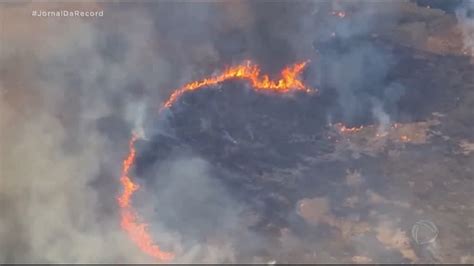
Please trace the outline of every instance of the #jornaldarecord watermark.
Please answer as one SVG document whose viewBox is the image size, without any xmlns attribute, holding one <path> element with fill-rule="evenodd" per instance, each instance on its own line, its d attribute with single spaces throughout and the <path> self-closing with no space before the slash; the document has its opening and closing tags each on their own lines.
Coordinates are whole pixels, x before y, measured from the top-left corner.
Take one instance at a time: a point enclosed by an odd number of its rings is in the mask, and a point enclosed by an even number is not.
<svg viewBox="0 0 474 266">
<path fill-rule="evenodd" d="M 93 11 L 71 10 L 57 10 L 53 11 L 37 10 L 32 10 L 32 16 L 35 17 L 103 17 L 104 13 L 104 11 L 103 10 L 97 11 Z"/>
</svg>

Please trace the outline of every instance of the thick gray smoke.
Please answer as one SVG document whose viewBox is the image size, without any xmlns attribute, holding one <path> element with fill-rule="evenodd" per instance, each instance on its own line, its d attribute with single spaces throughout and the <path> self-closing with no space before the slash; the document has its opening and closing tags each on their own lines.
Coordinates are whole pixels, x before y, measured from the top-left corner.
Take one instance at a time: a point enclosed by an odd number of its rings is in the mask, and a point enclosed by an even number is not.
<svg viewBox="0 0 474 266">
<path fill-rule="evenodd" d="M 120 230 L 115 209 L 115 199 L 120 162 L 125 151 L 124 146 L 130 130 L 140 118 L 139 103 L 146 101 L 137 92 L 137 86 L 131 86 L 130 82 L 139 81 L 144 88 L 154 88 L 161 72 L 159 62 L 151 60 L 152 56 L 145 56 L 142 51 L 154 52 L 147 40 L 153 36 L 148 20 L 136 14 L 116 12 L 109 12 L 109 20 L 116 16 L 127 22 L 120 27 L 129 33 L 122 36 L 127 38 L 128 49 L 120 54 L 123 60 L 119 65 L 101 51 L 108 36 L 113 35 L 114 28 L 101 28 L 104 23 L 100 18 L 88 19 L 66 18 L 41 18 L 32 16 L 32 10 L 50 10 L 77 9 L 96 10 L 101 8 L 93 3 L 69 5 L 65 4 L 6 4 L 0 4 L 2 21 L 1 74 L 0 124 L 1 129 L 0 152 L 0 196 L 3 215 L 0 219 L 0 262 L 95 262 L 134 261 L 146 259 L 128 240 Z M 119 117 L 103 133 L 101 119 Z M 154 68 L 144 67 L 148 64 L 153 64 Z"/>
<path fill-rule="evenodd" d="M 398 3 L 384 4 L 358 2 L 233 1 L 218 3 L 184 2 L 128 3 L 55 3 L 0 3 L 1 42 L 0 53 L 0 208 L 0 262 L 151 262 L 150 258 L 142 253 L 127 237 L 120 228 L 115 198 L 120 191 L 118 180 L 130 133 L 134 131 L 147 140 L 168 125 L 155 117 L 162 101 L 173 89 L 184 83 L 210 74 L 228 65 L 250 58 L 260 64 L 265 72 L 276 73 L 286 65 L 305 59 L 312 59 L 312 65 L 305 75 L 309 85 L 336 92 L 338 106 L 328 111 L 328 117 L 337 116 L 346 121 L 357 122 L 368 116 L 386 126 L 396 111 L 395 104 L 405 89 L 400 85 L 386 82 L 387 74 L 394 61 L 391 54 L 373 46 L 367 38 L 397 22 Z M 240 252 L 257 247 L 265 241 L 250 231 L 251 222 L 243 221 L 239 214 L 246 211 L 246 206 L 232 198 L 205 161 L 190 152 L 154 164 L 150 183 L 137 196 L 136 202 L 140 211 L 150 224 L 150 229 L 163 248 L 176 251 L 179 262 L 238 262 Z M 63 10 L 105 10 L 102 18 L 32 17 L 33 10 Z M 472 23 L 461 10 L 458 15 L 465 24 L 465 45 L 473 51 Z M 348 16 L 343 18 L 330 14 L 334 10 L 344 10 Z M 174 223 L 175 228 L 167 228 L 160 220 Z M 261 262 L 261 258 L 252 258 L 247 262 Z M 177 207 L 174 202 L 188 202 Z"/>
<path fill-rule="evenodd" d="M 147 262 L 151 259 L 139 251 L 121 230 L 115 200 L 120 188 L 118 184 L 121 162 L 127 151 L 127 141 L 132 130 L 147 138 L 146 127 L 153 134 L 153 126 L 142 125 L 144 121 L 157 122 L 153 119 L 163 99 L 172 89 L 185 82 L 212 72 L 226 64 L 231 64 L 234 59 L 220 59 L 220 53 L 227 54 L 227 44 L 217 44 L 223 38 L 214 34 L 228 34 L 233 30 L 247 30 L 246 34 L 254 34 L 252 21 L 257 16 L 246 3 L 226 4 L 171 3 L 138 5 L 93 3 L 89 2 L 84 4 L 4 3 L 0 6 L 2 24 L 1 71 L 1 161 L 1 183 L 0 196 L 3 215 L 0 220 L 0 262 Z M 178 158 L 179 168 L 165 173 L 173 181 L 156 200 L 170 203 L 164 215 L 173 217 L 173 197 L 181 197 L 188 183 L 194 184 L 190 200 L 200 195 L 208 196 L 214 201 L 220 200 L 220 208 L 212 209 L 212 216 L 218 217 L 233 230 L 242 231 L 234 218 L 241 207 L 230 199 L 218 184 L 210 183 L 205 163 L 198 159 L 189 161 Z M 227 252 L 223 252 L 221 243 L 183 246 L 187 239 L 172 232 L 155 232 L 166 246 L 174 249 L 183 261 L 202 261 L 207 262 L 234 261 L 233 247 L 229 246 Z M 32 16 L 33 11 L 65 10 L 104 10 L 104 16 L 92 18 L 38 17 Z M 160 231 L 159 214 L 151 224 L 151 229 Z M 180 220 L 179 227 L 192 227 L 193 221 Z M 189 219 L 199 217 L 199 210 L 195 208 L 196 214 Z M 281 65 L 289 63 L 282 59 Z"/>
<path fill-rule="evenodd" d="M 318 69 L 317 74 L 322 88 L 327 90 L 336 91 L 338 104 L 328 114 L 330 123 L 335 119 L 344 121 L 350 124 L 357 124 L 375 121 L 386 123 L 390 122 L 390 116 L 397 114 L 395 105 L 403 93 L 403 88 L 399 85 L 390 84 L 387 80 L 389 72 L 396 61 L 390 49 L 384 49 L 379 45 L 373 44 L 379 39 L 379 35 L 394 26 L 399 18 L 399 9 L 403 2 L 393 2 L 387 3 L 363 1 L 336 1 L 331 4 L 334 15 L 325 21 L 326 26 L 319 35 L 315 37 L 315 47 L 319 53 L 315 59 Z"/>
</svg>

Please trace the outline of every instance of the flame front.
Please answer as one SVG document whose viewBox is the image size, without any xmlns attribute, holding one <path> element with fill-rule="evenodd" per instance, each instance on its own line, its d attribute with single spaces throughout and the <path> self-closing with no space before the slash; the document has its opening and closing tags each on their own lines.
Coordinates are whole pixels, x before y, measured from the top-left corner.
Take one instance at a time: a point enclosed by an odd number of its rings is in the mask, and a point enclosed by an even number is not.
<svg viewBox="0 0 474 266">
<path fill-rule="evenodd" d="M 259 67 L 248 61 L 244 64 L 229 68 L 220 75 L 189 83 L 180 88 L 176 89 L 164 103 L 160 110 L 160 114 L 164 108 L 169 108 L 178 101 L 181 96 L 187 92 L 193 91 L 217 84 L 232 79 L 237 79 L 248 80 L 255 91 L 265 91 L 283 94 L 295 91 L 312 92 L 315 91 L 305 86 L 299 78 L 308 61 L 295 64 L 282 70 L 280 80 L 271 80 L 268 75 L 261 75 Z M 171 261 L 174 257 L 174 253 L 162 251 L 159 246 L 155 244 L 147 229 L 147 224 L 139 222 L 138 216 L 131 203 L 132 195 L 139 189 L 139 185 L 135 183 L 130 177 L 130 169 L 134 163 L 136 154 L 134 145 L 139 135 L 133 133 L 129 143 L 129 151 L 127 156 L 123 162 L 120 180 L 123 189 L 122 194 L 116 199 L 120 208 L 121 220 L 121 227 L 129 236 L 132 241 L 145 253 L 160 261 L 167 262 Z"/>
<path fill-rule="evenodd" d="M 126 158 L 123 162 L 122 172 L 121 174 L 120 181 L 123 188 L 123 192 L 117 200 L 120 207 L 121 225 L 122 229 L 127 232 L 132 241 L 145 253 L 155 258 L 160 261 L 169 261 L 173 259 L 174 255 L 175 254 L 162 251 L 159 246 L 154 244 L 151 236 L 147 230 L 147 224 L 141 223 L 138 221 L 138 217 L 131 204 L 131 197 L 139 188 L 139 186 L 133 182 L 129 175 L 129 171 L 135 160 L 136 152 L 134 144 L 137 139 L 137 135 L 133 134 L 129 142 L 129 152 Z"/>
<path fill-rule="evenodd" d="M 313 90 L 305 86 L 302 81 L 298 78 L 308 62 L 308 61 L 295 64 L 293 66 L 287 67 L 281 71 L 281 78 L 278 80 L 271 80 L 268 75 L 261 75 L 259 67 L 249 61 L 248 61 L 243 64 L 229 68 L 220 75 L 189 83 L 174 91 L 168 99 L 163 105 L 160 110 L 171 107 L 184 93 L 200 89 L 207 86 L 211 86 L 232 79 L 241 79 L 248 80 L 250 83 L 252 88 L 257 91 L 267 91 L 279 93 L 287 93 L 291 91 L 299 91 L 312 92 Z"/>
</svg>

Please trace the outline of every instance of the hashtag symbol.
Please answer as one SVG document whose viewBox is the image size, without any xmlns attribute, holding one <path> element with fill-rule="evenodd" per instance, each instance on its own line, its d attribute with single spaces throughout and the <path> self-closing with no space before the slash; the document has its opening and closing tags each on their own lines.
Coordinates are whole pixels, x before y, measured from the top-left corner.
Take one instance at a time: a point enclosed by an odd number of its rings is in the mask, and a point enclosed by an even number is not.
<svg viewBox="0 0 474 266">
<path fill-rule="evenodd" d="M 37 15 L 37 11 L 35 10 L 32 11 L 32 16 L 36 16 Z"/>
</svg>

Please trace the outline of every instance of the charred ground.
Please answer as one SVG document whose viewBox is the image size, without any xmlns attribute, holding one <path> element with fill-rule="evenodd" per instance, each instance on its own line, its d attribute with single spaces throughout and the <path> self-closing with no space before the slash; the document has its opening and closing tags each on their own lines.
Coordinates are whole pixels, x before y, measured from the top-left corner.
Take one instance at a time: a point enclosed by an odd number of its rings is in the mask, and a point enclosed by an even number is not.
<svg viewBox="0 0 474 266">
<path fill-rule="evenodd" d="M 391 142 L 374 154 L 359 153 L 342 144 L 344 136 L 335 134 L 331 124 L 340 122 L 352 126 L 367 126 L 377 123 L 370 109 L 362 110 L 349 120 L 337 111 L 341 109 L 337 88 L 330 88 L 321 80 L 318 94 L 310 95 L 299 93 L 287 96 L 257 93 L 249 89 L 245 82 L 231 81 L 197 92 L 188 93 L 167 114 L 172 134 L 158 135 L 149 140 L 138 143 L 139 151 L 135 173 L 144 182 L 156 182 L 149 179 L 167 177 L 153 177 L 153 166 L 177 154 L 193 152 L 211 162 L 213 175 L 224 184 L 226 192 L 249 208 L 238 215 L 251 214 L 258 217 L 250 228 L 270 242 L 266 248 L 243 252 L 241 256 L 262 255 L 285 261 L 315 262 L 314 250 L 318 250 L 317 260 L 321 262 L 353 261 L 358 254 L 378 262 L 451 261 L 472 251 L 472 238 L 465 238 L 462 233 L 471 230 L 472 222 L 465 220 L 473 210 L 466 209 L 472 201 L 468 184 L 472 184 L 472 156 L 463 157 L 460 153 L 459 141 L 464 138 L 472 138 L 474 123 L 458 111 L 472 105 L 472 74 L 474 69 L 467 58 L 455 56 L 441 56 L 393 44 L 377 39 L 370 39 L 371 44 L 387 54 L 396 55 L 396 59 L 383 78 L 359 84 L 362 88 L 353 96 L 362 100 L 368 96 L 381 100 L 393 123 L 412 123 L 433 119 L 433 112 L 446 115 L 436 118 L 442 121 L 429 127 L 430 142 L 418 144 Z M 429 253 L 402 236 L 402 245 L 384 241 L 383 234 L 396 234 L 384 227 L 386 222 L 407 232 L 417 219 L 433 219 L 443 231 L 444 250 Z M 302 199 L 323 198 L 328 200 L 331 210 L 330 218 L 314 228 L 297 206 Z M 304 248 L 281 255 L 270 247 L 281 246 L 286 230 L 299 238 Z M 216 213 L 177 214 L 191 221 L 203 216 L 211 221 L 196 237 L 201 240 L 219 224 L 219 217 L 209 217 Z M 343 57 L 345 48 L 349 53 L 357 40 L 346 44 L 337 39 L 335 43 L 318 46 L 322 53 L 320 64 L 324 70 L 324 55 L 336 48 Z M 393 83 L 403 86 L 403 93 L 393 102 L 384 101 Z M 354 185 L 347 181 L 353 175 L 363 178 L 360 184 Z M 164 223 L 172 229 L 176 220 L 165 218 Z M 191 204 L 193 197 L 183 197 L 183 202 L 174 204 Z M 157 212 L 165 207 L 156 202 Z M 389 249 L 377 248 L 380 242 Z M 453 218 L 459 222 L 450 223 Z M 354 248 L 354 243 L 361 247 Z"/>
</svg>

